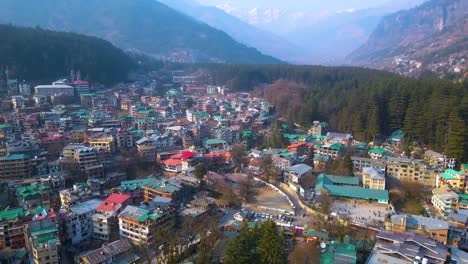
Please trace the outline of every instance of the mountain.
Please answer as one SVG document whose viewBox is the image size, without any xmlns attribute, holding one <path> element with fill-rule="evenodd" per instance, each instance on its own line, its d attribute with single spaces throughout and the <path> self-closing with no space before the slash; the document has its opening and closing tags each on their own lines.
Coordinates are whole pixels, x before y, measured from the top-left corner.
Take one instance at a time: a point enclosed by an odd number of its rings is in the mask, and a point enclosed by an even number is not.
<svg viewBox="0 0 468 264">
<path fill-rule="evenodd" d="M 26 26 L 34 26 L 38 25 L 47 29 L 69 31 L 97 36 L 112 42 L 120 48 L 150 55 L 159 58 L 176 61 L 191 62 L 252 63 L 280 63 L 280 61 L 270 56 L 264 55 L 255 49 L 239 43 L 225 33 L 178 12 L 167 6 L 154 0 L 5 0 L 1 0 L 0 5 L 0 22 Z"/>
<path fill-rule="evenodd" d="M 292 44 L 287 40 L 265 30 L 262 30 L 245 22 L 234 16 L 227 13 L 220 8 L 209 6 L 203 6 L 192 0 L 180 0 L 176 1 L 172 0 L 159 0 L 159 2 L 166 4 L 166 5 L 203 22 L 214 28 L 224 31 L 231 36 L 237 41 L 258 49 L 260 52 L 271 55 L 286 61 L 289 61 L 301 55 L 298 47 Z"/>
<path fill-rule="evenodd" d="M 348 56 L 350 62 L 357 65 L 362 65 L 386 69 L 409 75 L 421 73 L 427 70 L 446 73 L 457 66 L 465 67 L 468 59 L 468 25 L 468 0 L 432 0 L 412 9 L 395 13 L 384 18 L 371 35 L 367 42 Z"/>
<path fill-rule="evenodd" d="M 402 9 L 409 8 L 421 3 L 426 0 L 395 0 L 382 5 L 364 9 L 357 9 L 353 8 L 339 11 L 324 11 L 309 9 L 298 10 L 281 8 L 241 8 L 237 7 L 231 1 L 218 5 L 217 7 L 234 16 L 258 28 L 270 31 L 298 46 L 303 56 L 297 57 L 292 60 L 297 63 L 316 63 L 332 65 L 343 64 L 347 55 L 364 44 L 372 32 L 378 24 L 381 18 L 391 13 Z"/>
<path fill-rule="evenodd" d="M 109 42 L 97 38 L 71 33 L 57 32 L 34 28 L 21 28 L 8 25 L 0 25 L 0 36 L 2 36 L 2 41 L 0 41 L 0 69 L 3 74 L 7 67 L 11 77 L 34 81 L 50 81 L 69 74 L 70 70 L 79 70 L 86 79 L 103 83 L 109 84 L 125 80 L 129 72 L 135 64 L 131 58 L 123 51 L 115 47 Z M 0 79 L 5 79 L 0 74 Z"/>
</svg>

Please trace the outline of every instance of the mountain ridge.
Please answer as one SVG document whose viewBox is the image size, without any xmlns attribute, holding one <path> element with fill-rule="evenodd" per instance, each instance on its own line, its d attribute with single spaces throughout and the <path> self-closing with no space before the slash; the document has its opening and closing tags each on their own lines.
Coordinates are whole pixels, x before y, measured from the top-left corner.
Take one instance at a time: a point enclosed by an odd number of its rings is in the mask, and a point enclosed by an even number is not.
<svg viewBox="0 0 468 264">
<path fill-rule="evenodd" d="M 459 62 L 452 64 L 450 60 L 457 57 L 467 57 L 468 35 L 468 2 L 461 0 L 432 0 L 412 9 L 398 12 L 385 17 L 371 35 L 366 43 L 351 53 L 346 59 L 353 65 L 376 67 L 410 75 L 427 70 L 438 72 L 437 64 L 442 63 L 446 73 L 452 66 L 456 66 Z"/>
<path fill-rule="evenodd" d="M 144 53 L 161 59 L 188 62 L 250 63 L 268 64 L 273 63 L 282 63 L 278 59 L 262 54 L 257 50 L 237 42 L 224 32 L 213 28 L 154 0 L 93 0 L 89 1 L 81 0 L 45 0 L 41 1 L 25 0 L 2 0 L 0 4 L 0 22 L 11 23 L 22 26 L 40 26 L 51 30 L 70 31 L 100 37 L 109 41 L 123 49 Z M 42 14 L 37 16 L 31 14 Z"/>
</svg>

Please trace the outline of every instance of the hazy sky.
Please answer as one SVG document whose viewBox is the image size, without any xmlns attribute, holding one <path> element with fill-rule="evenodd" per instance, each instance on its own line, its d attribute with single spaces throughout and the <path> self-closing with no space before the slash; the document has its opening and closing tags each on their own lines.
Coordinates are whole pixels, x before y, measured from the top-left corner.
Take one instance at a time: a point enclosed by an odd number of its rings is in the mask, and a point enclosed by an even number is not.
<svg viewBox="0 0 468 264">
<path fill-rule="evenodd" d="M 252 8 L 256 7 L 265 8 L 287 8 L 293 10 L 302 10 L 306 9 L 311 10 L 332 12 L 354 8 L 359 9 L 380 6 L 391 1 L 389 0 L 197 0 L 201 3 L 207 5 L 216 5 L 225 3 L 229 3 L 235 7 Z"/>
</svg>

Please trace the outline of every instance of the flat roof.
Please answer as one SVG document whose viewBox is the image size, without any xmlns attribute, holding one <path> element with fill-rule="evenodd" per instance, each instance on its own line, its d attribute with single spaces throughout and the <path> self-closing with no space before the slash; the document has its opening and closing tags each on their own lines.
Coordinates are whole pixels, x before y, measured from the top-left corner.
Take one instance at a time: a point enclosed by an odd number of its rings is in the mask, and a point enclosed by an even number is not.
<svg viewBox="0 0 468 264">
<path fill-rule="evenodd" d="M 70 207 L 70 210 L 75 213 L 78 214 L 84 214 L 91 211 L 96 210 L 99 205 L 104 201 L 100 199 L 93 199 L 88 201 L 80 203 L 74 206 Z"/>
</svg>

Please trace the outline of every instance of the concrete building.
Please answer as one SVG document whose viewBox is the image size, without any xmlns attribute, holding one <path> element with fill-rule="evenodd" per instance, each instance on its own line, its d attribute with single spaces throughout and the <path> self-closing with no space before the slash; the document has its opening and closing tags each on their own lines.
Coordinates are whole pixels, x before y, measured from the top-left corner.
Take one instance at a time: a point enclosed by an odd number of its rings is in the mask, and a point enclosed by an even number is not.
<svg viewBox="0 0 468 264">
<path fill-rule="evenodd" d="M 73 87 L 62 83 L 55 82 L 51 85 L 41 85 L 37 86 L 34 88 L 35 92 L 36 95 L 49 96 L 56 96 L 61 95 L 70 96 L 74 96 L 75 92 Z"/>
<path fill-rule="evenodd" d="M 0 180 L 17 180 L 31 177 L 32 172 L 31 161 L 32 156 L 23 154 L 16 154 L 0 158 Z"/>
<path fill-rule="evenodd" d="M 82 254 L 76 258 L 75 263 L 80 264 L 106 264 L 110 263 L 117 264 L 132 264 L 139 263 L 140 258 L 135 254 L 133 254 L 133 250 L 132 245 L 127 241 L 129 240 L 121 239 L 105 245 L 100 248 Z"/>
<path fill-rule="evenodd" d="M 440 187 L 442 188 L 435 189 L 431 192 L 433 193 L 431 201 L 435 208 L 443 215 L 447 215 L 454 211 L 458 209 L 458 196 L 456 193 L 445 187 Z"/>
<path fill-rule="evenodd" d="M 19 93 L 22 95 L 27 96 L 31 95 L 31 89 L 30 84 L 25 81 L 24 81 L 19 84 Z"/>
<path fill-rule="evenodd" d="M 414 232 L 433 239 L 445 245 L 447 244 L 448 238 L 449 223 L 446 221 L 433 218 L 414 215 L 392 215 L 389 220 L 391 220 L 385 224 L 387 229 L 396 232 Z"/>
<path fill-rule="evenodd" d="M 387 171 L 388 175 L 397 179 L 403 182 L 407 181 L 411 182 L 415 181 L 423 184 L 429 186 L 436 186 L 436 176 L 435 171 L 429 168 L 426 163 L 421 160 L 416 160 L 404 158 L 396 158 L 388 157 L 385 159 L 387 166 Z"/>
<path fill-rule="evenodd" d="M 34 183 L 27 186 L 17 188 L 16 191 L 17 199 L 20 206 L 26 211 L 31 211 L 39 206 L 46 207 L 50 207 L 50 187 L 48 186 L 41 185 Z"/>
<path fill-rule="evenodd" d="M 146 202 L 150 202 L 157 197 L 162 197 L 172 199 L 174 200 L 178 198 L 178 195 L 180 191 L 180 188 L 163 180 L 159 180 L 154 178 L 150 178 L 152 179 L 143 183 L 143 193 L 144 201 Z"/>
<path fill-rule="evenodd" d="M 97 208 L 103 201 L 99 199 L 93 199 L 70 207 L 70 212 L 61 211 L 60 217 L 65 224 L 65 228 L 67 236 L 70 240 L 72 245 L 74 245 L 93 238 L 94 236 L 94 228 L 92 216 L 96 213 Z"/>
<path fill-rule="evenodd" d="M 70 207 L 75 205 L 81 202 L 87 201 L 93 198 L 93 194 L 91 188 L 85 183 L 75 183 L 71 188 L 59 191 L 60 200 L 61 204 L 61 209 L 70 210 Z"/>
<path fill-rule="evenodd" d="M 131 195 L 116 194 L 114 193 L 104 200 L 104 202 L 99 205 L 96 210 L 96 214 L 92 216 L 94 228 L 94 238 L 99 240 L 103 240 L 108 242 L 116 240 L 119 232 L 117 216 L 124 208 L 132 202 Z"/>
<path fill-rule="evenodd" d="M 309 166 L 305 164 L 297 164 L 287 169 L 286 176 L 286 182 L 291 189 L 297 192 L 299 190 L 301 178 L 308 173 L 312 173 L 312 167 Z"/>
<path fill-rule="evenodd" d="M 156 246 L 156 236 L 159 230 L 165 231 L 170 229 L 174 224 L 175 209 L 171 207 L 160 208 L 158 209 L 151 206 L 138 207 L 129 205 L 119 214 L 119 221 L 120 237 L 128 240 L 134 244 L 142 244 L 147 246 L 150 255 L 154 256 L 156 252 L 153 251 Z"/>
<path fill-rule="evenodd" d="M 386 184 L 385 172 L 381 170 L 374 167 L 365 167 L 367 168 L 363 168 L 362 175 L 362 179 L 363 187 L 366 188 L 381 190 L 385 190 L 385 182 Z"/>
<path fill-rule="evenodd" d="M 115 139 L 111 136 L 109 136 L 107 137 L 91 138 L 89 141 L 90 146 L 93 147 L 100 147 L 104 148 L 110 153 L 114 153 L 116 149 L 116 144 Z"/>
<path fill-rule="evenodd" d="M 28 222 L 24 227 L 24 235 L 26 239 L 26 247 L 30 254 L 30 258 L 34 264 L 56 264 L 60 263 L 60 259 L 59 250 L 60 244 L 58 226 L 57 216 L 53 209 L 47 210 L 42 208 L 42 211 L 38 212 L 34 216 L 31 222 Z"/>
<path fill-rule="evenodd" d="M 327 132 L 328 125 L 326 122 L 314 121 L 312 126 L 311 127 L 308 132 L 309 135 L 326 135 L 328 131 Z"/>
<path fill-rule="evenodd" d="M 7 248 L 15 249 L 24 247 L 24 241 L 23 224 L 25 220 L 25 216 L 24 212 L 22 208 L 17 208 L 15 209 L 6 209 L 0 212 L 0 250 Z"/>
<path fill-rule="evenodd" d="M 454 170 L 452 169 L 446 169 L 444 172 L 437 175 L 436 186 L 439 187 L 448 187 L 452 188 L 458 192 L 464 192 L 465 188 L 465 184 L 466 176 L 463 172 Z"/>
<path fill-rule="evenodd" d="M 430 165 L 435 166 L 441 168 L 448 168 L 452 169 L 454 168 L 456 163 L 456 159 L 448 157 L 445 155 L 431 150 L 427 150 L 424 154 L 424 158 Z"/>
</svg>

